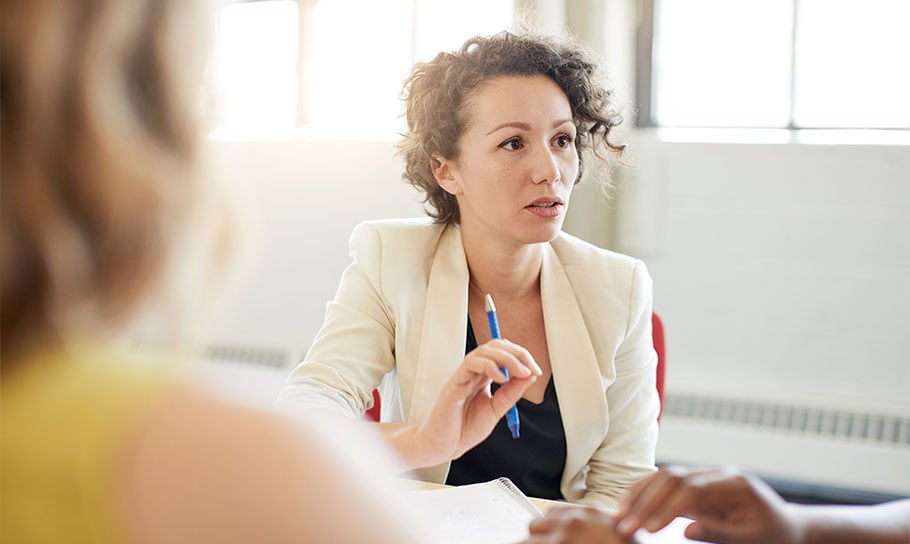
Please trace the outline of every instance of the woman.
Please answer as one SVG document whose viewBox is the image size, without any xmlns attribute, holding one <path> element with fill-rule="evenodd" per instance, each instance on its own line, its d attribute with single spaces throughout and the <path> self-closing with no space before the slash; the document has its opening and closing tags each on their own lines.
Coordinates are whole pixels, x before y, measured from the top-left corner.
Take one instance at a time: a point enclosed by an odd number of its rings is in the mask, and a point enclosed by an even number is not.
<svg viewBox="0 0 910 544">
<path fill-rule="evenodd" d="M 381 443 L 347 448 L 332 447 L 313 427 L 211 396 L 159 368 L 135 364 L 114 348 L 114 339 L 146 303 L 186 295 L 164 288 L 162 281 L 176 245 L 186 245 L 211 222 L 197 220 L 218 215 L 196 173 L 196 100 L 203 58 L 193 4 L 185 0 L 34 0 L 3 2 L 0 29 L 2 149 L 2 214 L 0 218 L 0 285 L 2 289 L 2 465 L 0 541 L 11 543 L 56 542 L 93 543 L 411 542 L 380 488 L 369 487 L 375 467 L 344 453 L 358 448 L 382 453 Z M 216 238 L 200 240 L 191 255 L 219 245 Z"/>
<path fill-rule="evenodd" d="M 405 178 L 426 195 L 431 219 L 368 222 L 358 226 L 350 239 L 354 261 L 344 273 L 335 298 L 328 306 L 325 323 L 303 362 L 292 373 L 279 401 L 302 410 L 327 409 L 359 417 L 372 405 L 371 391 L 382 381 L 382 429 L 420 479 L 459 485 L 508 475 L 527 495 L 612 507 L 629 484 L 654 470 L 658 400 L 655 388 L 656 357 L 651 340 L 651 281 L 642 262 L 595 247 L 561 231 L 572 190 L 581 175 L 583 150 L 594 149 L 601 156 L 618 156 L 623 148 L 612 141 L 620 116 L 595 64 L 581 48 L 549 38 L 503 33 L 487 38 L 472 38 L 457 52 L 441 54 L 428 63 L 416 65 L 405 86 L 408 129 L 401 147 L 406 163 Z M 505 340 L 491 340 L 484 309 L 484 295 L 492 294 Z M 522 437 L 513 441 L 501 415 L 518 400 Z M 506 367 L 513 379 L 497 390 L 505 378 L 496 367 Z"/>
</svg>

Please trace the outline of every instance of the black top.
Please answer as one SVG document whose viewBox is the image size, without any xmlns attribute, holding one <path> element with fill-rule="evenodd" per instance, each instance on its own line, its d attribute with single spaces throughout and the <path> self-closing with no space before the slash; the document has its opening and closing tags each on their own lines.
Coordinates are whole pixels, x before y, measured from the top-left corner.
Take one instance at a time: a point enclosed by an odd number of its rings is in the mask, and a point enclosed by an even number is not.
<svg viewBox="0 0 910 544">
<path fill-rule="evenodd" d="M 504 476 L 513 481 L 526 495 L 539 498 L 560 500 L 564 499 L 560 490 L 560 484 L 566 461 L 566 438 L 552 376 L 547 385 L 543 400 L 539 405 L 522 398 L 517 404 L 520 420 L 520 437 L 513 440 L 504 416 L 498 423 L 490 436 L 451 464 L 446 484 L 460 485 L 484 482 Z M 478 346 L 469 318 L 467 327 L 466 354 Z M 492 391 L 496 391 L 498 384 L 493 383 Z"/>
</svg>

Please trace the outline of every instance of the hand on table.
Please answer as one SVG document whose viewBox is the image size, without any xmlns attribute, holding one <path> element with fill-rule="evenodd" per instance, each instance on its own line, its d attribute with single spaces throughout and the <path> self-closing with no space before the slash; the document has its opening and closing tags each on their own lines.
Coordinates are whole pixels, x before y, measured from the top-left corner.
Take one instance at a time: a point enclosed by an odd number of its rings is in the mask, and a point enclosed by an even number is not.
<svg viewBox="0 0 910 544">
<path fill-rule="evenodd" d="M 616 516 L 618 530 L 623 536 L 631 535 L 640 528 L 653 532 L 663 528 L 679 515 L 696 520 L 684 531 L 688 538 L 727 544 L 744 544 L 772 542 L 780 544 L 791 544 L 799 541 L 799 536 L 787 512 L 788 506 L 768 485 L 758 479 L 730 468 L 695 471 L 671 468 L 660 470 L 635 483 L 622 498 L 621 507 Z"/>
<path fill-rule="evenodd" d="M 874 505 L 853 506 L 788 504 L 769 486 L 759 479 L 732 468 L 697 470 L 671 468 L 661 470 L 641 480 L 629 488 L 615 517 L 586 507 L 572 506 L 552 509 L 545 518 L 531 523 L 528 544 L 548 544 L 563 543 L 596 544 L 623 542 L 641 528 L 654 532 L 665 527 L 679 515 L 695 520 L 685 528 L 685 537 L 720 544 L 755 544 L 764 543 L 787 544 L 902 544 L 910 542 L 910 499 L 896 500 Z"/>
<path fill-rule="evenodd" d="M 530 535 L 525 544 L 634 544 L 634 538 L 627 538 L 622 536 L 616 531 L 613 517 L 604 511 L 595 508 L 582 506 L 560 506 L 550 509 L 545 517 L 531 522 L 529 529 Z"/>
</svg>

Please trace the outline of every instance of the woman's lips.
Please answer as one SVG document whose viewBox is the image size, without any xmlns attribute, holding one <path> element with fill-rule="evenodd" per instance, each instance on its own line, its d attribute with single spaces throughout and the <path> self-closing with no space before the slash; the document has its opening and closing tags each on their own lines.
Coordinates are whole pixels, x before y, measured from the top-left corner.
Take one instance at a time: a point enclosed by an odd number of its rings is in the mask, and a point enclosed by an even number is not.
<svg viewBox="0 0 910 544">
<path fill-rule="evenodd" d="M 548 199 L 539 199 L 525 207 L 526 210 L 539 217 L 547 218 L 551 218 L 560 216 L 564 209 L 564 205 L 560 200 Z"/>
</svg>

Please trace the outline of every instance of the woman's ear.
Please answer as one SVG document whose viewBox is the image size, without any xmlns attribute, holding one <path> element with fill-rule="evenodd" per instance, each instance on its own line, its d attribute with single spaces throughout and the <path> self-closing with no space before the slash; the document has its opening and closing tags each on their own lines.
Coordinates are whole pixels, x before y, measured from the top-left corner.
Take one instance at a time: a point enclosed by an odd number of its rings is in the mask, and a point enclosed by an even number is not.
<svg viewBox="0 0 910 544">
<path fill-rule="evenodd" d="M 435 179 L 440 186 L 447 192 L 453 195 L 461 194 L 463 191 L 461 185 L 456 176 L 454 161 L 445 158 L 438 154 L 432 154 L 431 169 Z"/>
</svg>

